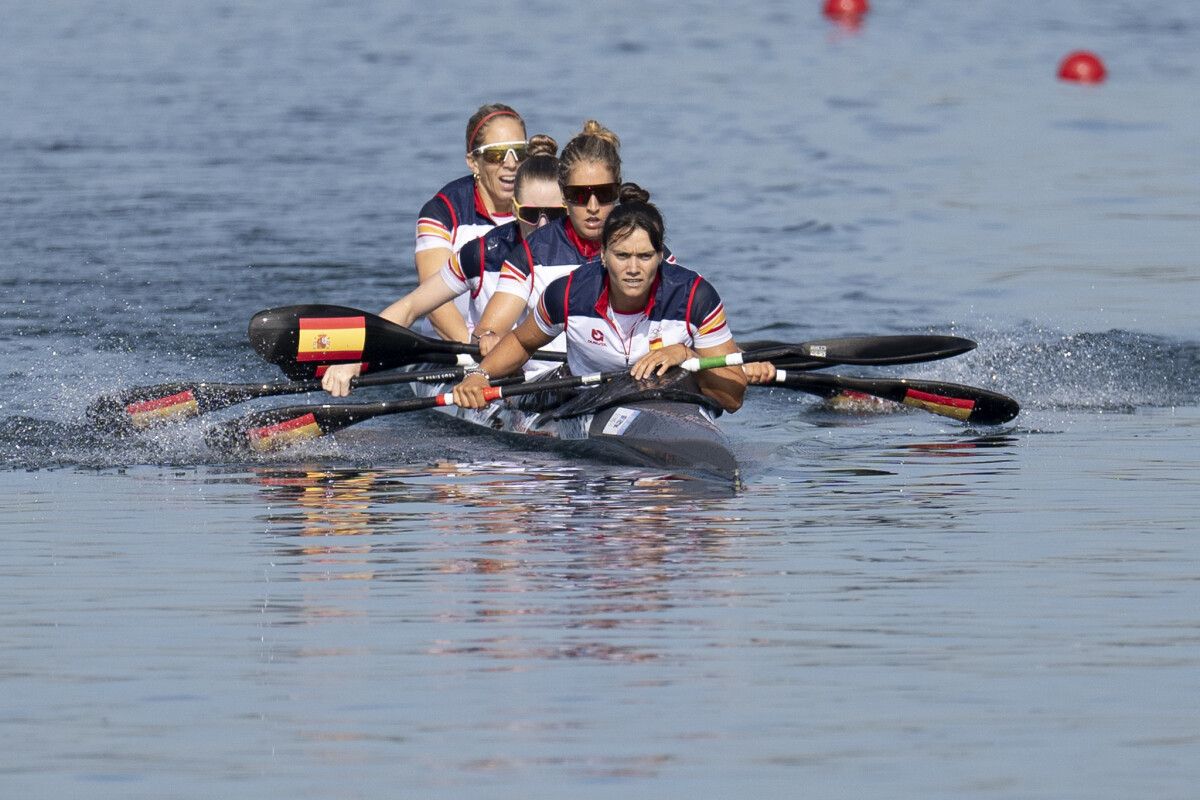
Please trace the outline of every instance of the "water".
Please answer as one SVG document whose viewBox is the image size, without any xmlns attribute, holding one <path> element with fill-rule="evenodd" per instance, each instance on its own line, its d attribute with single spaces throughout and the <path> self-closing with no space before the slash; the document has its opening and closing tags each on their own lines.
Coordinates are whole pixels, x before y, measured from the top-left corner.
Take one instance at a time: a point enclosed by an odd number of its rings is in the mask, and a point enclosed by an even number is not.
<svg viewBox="0 0 1200 800">
<path fill-rule="evenodd" d="M 424 8 L 358 1 L 333 4 L 60 3 L 6 7 L 0 41 L 0 325 L 0 527 L 7 549 L 0 566 L 0 785 L 13 797 L 727 796 L 1120 798 L 1192 796 L 1200 772 L 1200 618 L 1196 610 L 1200 332 L 1196 326 L 1200 13 L 1186 5 L 1150 9 L 1127 2 L 878 4 L 858 32 L 831 25 L 809 4 L 653 6 Z M 841 413 L 781 390 L 753 390 L 742 413 L 723 419 L 744 467 L 745 487 L 733 491 L 535 450 L 515 450 L 420 415 L 380 420 L 293 452 L 234 463 L 204 447 L 200 423 L 120 442 L 81 427 L 85 405 L 104 390 L 188 378 L 243 382 L 277 378 L 245 345 L 245 321 L 261 307 L 317 301 L 380 309 L 410 286 L 413 213 L 431 192 L 462 171 L 457 149 L 470 110 L 502 98 L 563 143 L 591 115 L 622 134 L 626 176 L 647 186 L 666 213 L 672 250 L 719 286 L 739 337 L 802 340 L 860 333 L 939 332 L 970 336 L 981 346 L 960 359 L 879 372 L 983 385 L 1019 397 L 1024 412 L 1002 429 L 969 429 L 926 413 Z M 1111 70 L 1104 86 L 1080 88 L 1053 80 L 1058 59 L 1077 47 L 1099 51 Z"/>
</svg>

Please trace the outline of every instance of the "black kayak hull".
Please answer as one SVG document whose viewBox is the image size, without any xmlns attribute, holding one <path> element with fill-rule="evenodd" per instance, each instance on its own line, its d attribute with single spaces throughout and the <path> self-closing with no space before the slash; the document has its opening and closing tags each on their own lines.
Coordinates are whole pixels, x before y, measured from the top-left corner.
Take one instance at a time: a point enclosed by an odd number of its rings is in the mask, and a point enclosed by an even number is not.
<svg viewBox="0 0 1200 800">
<path fill-rule="evenodd" d="M 552 413 L 524 410 L 514 403 L 497 402 L 480 411 L 447 406 L 435 410 L 466 423 L 530 443 L 549 444 L 561 450 L 601 460 L 664 471 L 673 475 L 730 483 L 738 482 L 738 463 L 727 438 L 716 423 L 712 412 L 700 403 L 661 399 L 629 399 L 590 413 L 556 419 Z M 413 390 L 422 395 L 449 391 L 450 385 L 416 385 Z"/>
</svg>

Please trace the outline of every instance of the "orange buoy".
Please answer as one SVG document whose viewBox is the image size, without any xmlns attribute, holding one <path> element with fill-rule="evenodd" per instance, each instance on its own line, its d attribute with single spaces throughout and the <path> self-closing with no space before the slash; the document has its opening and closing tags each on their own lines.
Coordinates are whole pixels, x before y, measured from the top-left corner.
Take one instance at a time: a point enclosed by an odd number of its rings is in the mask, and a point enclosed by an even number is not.
<svg viewBox="0 0 1200 800">
<path fill-rule="evenodd" d="M 830 18 L 842 20 L 861 18 L 869 9 L 867 0 L 826 0 L 824 7 L 824 14 Z"/>
<path fill-rule="evenodd" d="M 1063 80 L 1084 83 L 1099 83 L 1104 81 L 1106 77 L 1106 69 L 1099 57 L 1089 51 L 1075 51 L 1066 56 L 1060 65 L 1058 73 L 1058 77 Z"/>
</svg>

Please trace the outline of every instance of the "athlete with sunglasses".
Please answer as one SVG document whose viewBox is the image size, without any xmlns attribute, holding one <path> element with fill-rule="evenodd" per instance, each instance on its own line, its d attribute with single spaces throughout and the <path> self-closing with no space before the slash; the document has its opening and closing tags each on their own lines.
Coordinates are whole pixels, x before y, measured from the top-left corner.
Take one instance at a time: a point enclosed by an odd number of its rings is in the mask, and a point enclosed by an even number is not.
<svg viewBox="0 0 1200 800">
<path fill-rule="evenodd" d="M 605 221 L 600 256 L 548 284 L 534 312 L 509 334 L 452 390 L 456 406 L 479 409 L 487 405 L 483 393 L 491 378 L 512 373 L 528 360 L 531 353 L 561 335 L 565 336 L 568 365 L 574 375 L 627 369 L 636 380 L 662 375 L 688 358 L 724 355 L 738 351 L 725 316 L 724 306 L 715 288 L 695 272 L 665 260 L 663 219 L 645 191 L 626 183 L 621 189 L 621 202 Z M 741 406 L 748 375 L 739 367 L 723 367 L 698 373 L 695 377 L 699 390 L 731 413 Z"/>
<path fill-rule="evenodd" d="M 501 270 L 506 256 L 513 247 L 522 247 L 530 235 L 550 222 L 567 215 L 558 181 L 557 144 L 553 138 L 541 134 L 531 137 L 528 149 L 529 155 L 516 172 L 513 202 L 516 220 L 500 225 L 464 245 L 458 252 L 451 255 L 435 277 L 424 281 L 414 290 L 382 311 L 380 316 L 410 328 L 414 321 L 458 297 L 467 297 L 466 322 L 469 328 L 479 318 L 502 278 Z M 343 364 L 330 367 L 322 377 L 322 386 L 334 396 L 341 397 L 350 394 L 350 380 L 361 373 L 361 364 Z M 529 361 L 526 374 L 533 375 L 557 365 Z"/>
<path fill-rule="evenodd" d="M 559 181 L 566 204 L 567 215 L 534 233 L 522 247 L 514 248 L 506 257 L 497 289 L 475 328 L 481 351 L 486 356 L 499 341 L 527 312 L 535 307 L 542 291 L 553 280 L 570 272 L 600 252 L 600 237 L 605 221 L 617 202 L 621 183 L 621 165 L 618 136 L 594 120 L 588 120 L 581 131 L 564 147 L 559 160 Z M 549 349 L 562 349 L 559 341 Z M 675 261 L 667 250 L 667 260 Z"/>
<path fill-rule="evenodd" d="M 468 121 L 466 129 L 466 163 L 472 173 L 446 185 L 421 208 L 417 222 L 415 260 L 419 279 L 423 282 L 435 277 L 452 254 L 457 252 L 467 243 L 497 226 L 514 220 L 512 203 L 517 167 L 529 156 L 524 120 L 515 110 L 505 104 L 488 104 L 480 107 Z M 429 314 L 422 332 L 455 341 L 467 341 L 470 333 L 465 318 L 467 303 L 461 300 L 449 303 Z"/>
</svg>

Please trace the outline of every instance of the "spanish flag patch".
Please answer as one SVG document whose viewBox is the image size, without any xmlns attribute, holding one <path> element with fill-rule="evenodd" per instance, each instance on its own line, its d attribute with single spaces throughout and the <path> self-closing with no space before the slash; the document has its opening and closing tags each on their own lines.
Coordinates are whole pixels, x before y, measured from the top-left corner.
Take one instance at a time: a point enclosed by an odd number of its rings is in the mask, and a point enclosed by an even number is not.
<svg viewBox="0 0 1200 800">
<path fill-rule="evenodd" d="M 357 361 L 361 359 L 366 337 L 365 318 L 361 316 L 346 317 L 299 318 L 299 338 L 297 350 L 297 361 Z"/>
<path fill-rule="evenodd" d="M 975 400 L 947 397 L 908 388 L 903 401 L 904 405 L 923 409 L 934 413 L 964 421 L 968 419 L 975 405 Z"/>
<path fill-rule="evenodd" d="M 302 416 L 271 425 L 248 430 L 247 434 L 251 448 L 257 451 L 262 452 L 300 440 L 318 438 L 323 434 L 312 412 Z"/>
<path fill-rule="evenodd" d="M 132 425 L 136 428 L 147 428 L 158 423 L 173 419 L 185 419 L 199 414 L 198 404 L 192 391 L 187 390 L 170 396 L 129 404 L 125 409 L 130 417 Z"/>
</svg>

